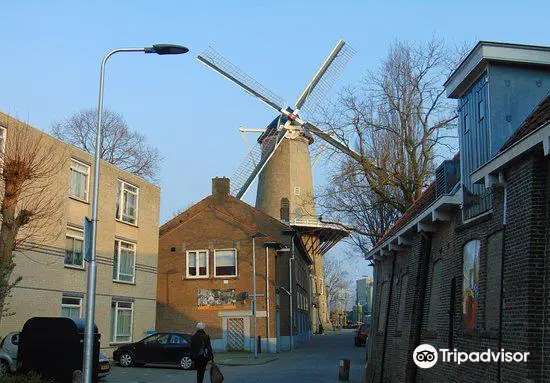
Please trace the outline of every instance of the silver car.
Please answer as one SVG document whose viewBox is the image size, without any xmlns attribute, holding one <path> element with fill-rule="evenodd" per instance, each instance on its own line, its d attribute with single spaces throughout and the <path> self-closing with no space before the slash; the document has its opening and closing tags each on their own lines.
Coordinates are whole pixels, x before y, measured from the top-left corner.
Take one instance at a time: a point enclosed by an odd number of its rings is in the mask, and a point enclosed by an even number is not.
<svg viewBox="0 0 550 383">
<path fill-rule="evenodd" d="M 11 332 L 4 337 L 0 344 L 0 376 L 15 372 L 17 365 L 17 356 L 19 340 L 19 332 Z"/>
</svg>

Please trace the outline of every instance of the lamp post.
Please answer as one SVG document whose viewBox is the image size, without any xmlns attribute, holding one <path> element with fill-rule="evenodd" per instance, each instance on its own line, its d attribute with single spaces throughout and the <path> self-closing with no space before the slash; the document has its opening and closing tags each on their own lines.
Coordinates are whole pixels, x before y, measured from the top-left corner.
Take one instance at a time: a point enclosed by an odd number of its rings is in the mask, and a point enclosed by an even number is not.
<svg viewBox="0 0 550 383">
<path fill-rule="evenodd" d="M 255 233 L 252 237 L 253 272 L 253 303 L 252 307 L 253 321 L 253 332 L 254 336 L 253 340 L 254 348 L 254 358 L 258 358 L 257 335 L 257 302 L 256 279 L 256 269 L 255 240 L 257 238 L 266 237 L 266 235 L 262 233 Z"/>
<path fill-rule="evenodd" d="M 95 302 L 97 269 L 96 258 L 96 250 L 98 214 L 98 202 L 100 175 L 101 130 L 102 124 L 103 95 L 105 67 L 107 60 L 113 55 L 120 52 L 132 52 L 155 53 L 160 55 L 175 54 L 182 54 L 188 52 L 188 48 L 179 45 L 163 44 L 158 44 L 151 47 L 129 48 L 121 48 L 110 51 L 103 59 L 101 64 L 98 109 L 98 122 L 96 134 L 95 160 L 92 211 L 92 229 L 91 248 L 88 272 L 87 291 L 86 324 L 85 328 L 83 373 L 84 383 L 91 383 L 93 374 L 98 372 L 92 370 L 93 365 L 94 335 Z"/>
</svg>

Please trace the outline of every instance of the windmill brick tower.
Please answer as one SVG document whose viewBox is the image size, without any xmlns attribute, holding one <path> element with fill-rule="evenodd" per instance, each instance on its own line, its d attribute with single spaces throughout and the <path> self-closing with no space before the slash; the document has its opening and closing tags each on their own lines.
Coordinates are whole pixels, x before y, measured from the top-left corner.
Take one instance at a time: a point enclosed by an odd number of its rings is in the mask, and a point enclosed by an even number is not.
<svg viewBox="0 0 550 383">
<path fill-rule="evenodd" d="M 258 186 L 256 198 L 256 207 L 274 217 L 279 218 L 293 227 L 302 237 L 314 262 L 312 283 L 314 292 L 312 318 L 312 328 L 317 332 L 320 323 L 325 328 L 331 328 L 323 269 L 323 255 L 349 233 L 340 226 L 323 223 L 317 218 L 311 160 L 310 147 L 316 137 L 357 160 L 361 157 L 348 147 L 317 127 L 312 122 L 301 120 L 301 115 L 312 115 L 355 52 L 341 39 L 317 72 L 296 103 L 296 108 L 284 107 L 284 101 L 243 72 L 210 47 L 197 58 L 203 63 L 277 111 L 279 115 L 265 129 L 252 131 L 261 133 L 254 148 L 249 147 L 249 153 L 233 177 L 232 194 L 241 199 L 258 178 Z"/>
</svg>

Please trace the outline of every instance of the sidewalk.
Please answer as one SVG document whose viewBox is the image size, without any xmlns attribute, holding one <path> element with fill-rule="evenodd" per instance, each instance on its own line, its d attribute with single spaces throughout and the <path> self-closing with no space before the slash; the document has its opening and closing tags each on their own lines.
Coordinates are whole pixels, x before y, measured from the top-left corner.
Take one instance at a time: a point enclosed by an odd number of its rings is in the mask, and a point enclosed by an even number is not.
<svg viewBox="0 0 550 383">
<path fill-rule="evenodd" d="M 264 364 L 269 363 L 280 358 L 277 354 L 269 354 L 263 353 L 258 355 L 258 358 L 255 359 L 253 353 L 245 352 L 215 352 L 215 363 L 220 365 L 235 366 L 241 366 L 260 365 Z"/>
</svg>

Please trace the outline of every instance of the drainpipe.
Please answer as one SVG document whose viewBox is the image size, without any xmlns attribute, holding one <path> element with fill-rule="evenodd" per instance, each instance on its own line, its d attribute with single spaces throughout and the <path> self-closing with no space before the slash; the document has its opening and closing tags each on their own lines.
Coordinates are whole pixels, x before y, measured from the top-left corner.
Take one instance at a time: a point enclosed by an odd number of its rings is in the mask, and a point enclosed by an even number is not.
<svg viewBox="0 0 550 383">
<path fill-rule="evenodd" d="M 269 286 L 269 249 L 270 248 L 266 247 L 266 308 L 267 326 L 266 333 L 267 331 L 266 344 L 266 350 L 267 354 L 269 354 L 270 332 L 270 317 Z"/>
<path fill-rule="evenodd" d="M 267 334 L 266 339 L 267 339 L 266 348 L 267 353 L 269 353 L 270 339 L 270 297 L 269 293 L 270 289 L 269 280 L 269 248 L 273 248 L 275 249 L 280 248 L 280 244 L 272 242 L 266 242 L 264 244 L 266 251 L 266 309 L 267 325 L 266 330 Z"/>
<path fill-rule="evenodd" d="M 376 305 L 376 287 L 377 283 L 376 274 L 376 267 L 373 260 L 372 262 L 373 272 L 373 285 L 372 292 L 371 311 L 370 316 L 371 314 L 370 323 L 370 334 L 368 338 L 368 344 L 366 348 L 366 360 L 368 363 L 369 355 L 372 355 L 373 351 L 372 349 L 373 345 L 372 339 L 374 334 L 374 318 L 376 317 L 375 313 Z"/>
<path fill-rule="evenodd" d="M 500 294 L 499 317 L 499 321 L 498 350 L 502 350 L 502 333 L 503 317 L 504 309 L 503 311 L 504 294 L 503 290 L 504 282 L 504 270 L 505 248 L 505 236 L 507 220 L 507 208 L 508 186 L 503 172 L 499 172 L 499 184 L 503 186 L 503 211 L 502 234 L 501 266 L 500 283 Z M 502 381 L 501 374 L 501 370 L 502 364 L 499 357 L 498 363 L 497 378 L 498 383 Z"/>
<path fill-rule="evenodd" d="M 293 305 L 293 286 L 294 282 L 293 281 L 293 262 L 295 258 L 295 251 L 294 240 L 295 236 L 293 234 L 292 239 L 291 252 L 291 256 L 289 259 L 289 268 L 290 290 L 290 351 L 294 350 L 293 349 L 293 310 L 294 312 Z"/>
<path fill-rule="evenodd" d="M 389 289 L 388 294 L 388 304 L 387 304 L 384 330 L 383 347 L 381 364 L 380 369 L 381 370 L 380 375 L 380 383 L 384 381 L 383 376 L 384 378 L 384 371 L 385 357 L 387 345 L 387 341 L 389 321 L 390 309 L 391 309 L 392 293 L 394 281 L 394 276 L 395 266 L 397 255 L 394 251 L 392 263 L 392 269 L 391 273 Z"/>
</svg>

